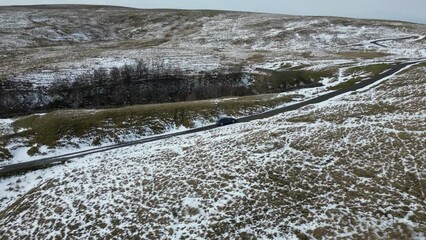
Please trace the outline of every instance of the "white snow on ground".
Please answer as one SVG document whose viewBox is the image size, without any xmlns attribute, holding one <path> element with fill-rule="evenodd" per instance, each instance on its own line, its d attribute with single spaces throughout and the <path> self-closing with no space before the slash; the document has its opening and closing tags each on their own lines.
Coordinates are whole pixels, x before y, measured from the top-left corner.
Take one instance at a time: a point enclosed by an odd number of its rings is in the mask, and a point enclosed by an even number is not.
<svg viewBox="0 0 426 240">
<path fill-rule="evenodd" d="M 147 137 L 136 133 L 133 133 L 126 131 L 121 134 L 117 133 L 117 138 L 114 142 L 110 139 L 103 139 L 99 144 L 95 146 L 92 143 L 94 138 L 75 138 L 60 140 L 59 141 L 67 142 L 67 146 L 60 146 L 56 148 L 49 148 L 43 145 L 38 147 L 41 154 L 39 154 L 32 156 L 28 155 L 28 151 L 32 146 L 28 147 L 18 140 L 10 143 L 6 148 L 9 150 L 13 157 L 6 161 L 0 162 L 0 167 L 6 165 L 31 161 L 49 157 L 62 156 L 60 155 L 75 153 L 81 151 L 89 150 L 112 145 L 118 142 L 127 142 L 141 140 Z M 157 135 L 158 136 L 183 131 L 188 129 L 182 126 L 178 126 L 174 125 L 165 125 L 165 133 Z M 212 122 L 206 119 L 194 121 L 194 127 L 201 127 L 209 124 L 213 124 Z M 4 128 L 1 122 L 7 123 L 8 128 L 14 121 L 11 119 L 1 119 L 0 124 L 0 130 Z M 147 128 L 146 133 L 152 136 L 152 130 Z M 13 130 L 9 128 L 9 134 L 13 132 Z"/>
<path fill-rule="evenodd" d="M 92 146 L 93 138 L 77 138 L 67 139 L 63 141 L 69 143 L 64 147 L 59 147 L 51 149 L 44 146 L 37 146 L 42 154 L 40 154 L 33 156 L 28 155 L 28 150 L 33 146 L 29 146 L 18 140 L 10 143 L 5 147 L 9 150 L 13 157 L 7 161 L 0 162 L 0 166 L 41 159 L 44 158 L 58 156 L 78 151 L 82 151 L 110 145 L 114 143 L 109 140 L 103 140 L 99 146 Z M 280 93 L 276 97 L 299 95 L 302 97 L 296 98 L 281 106 L 290 105 L 293 103 L 303 101 L 317 96 L 324 93 L 328 92 L 327 87 L 332 86 L 346 80 L 346 78 L 340 78 L 336 81 L 329 83 L 326 78 L 324 82 L 324 87 L 303 89 L 300 89 L 288 92 Z M 132 134 L 127 131 L 122 134 L 118 134 L 119 142 L 123 142 L 139 140 L 145 137 L 138 134 Z M 11 125 L 14 121 L 13 119 L 1 119 L 0 124 L 0 130 L 4 131 L 4 135 L 13 133 L 13 129 Z M 214 124 L 211 119 L 198 119 L 194 121 L 194 127 L 202 127 L 210 124 Z M 171 126 L 167 126 L 164 134 L 187 130 L 182 126 L 169 125 Z M 221 99 L 214 99 L 213 102 L 218 102 L 232 100 L 237 98 L 225 98 Z M 145 129 L 148 135 L 152 134 L 150 129 Z M 25 129 L 18 129 L 17 132 L 25 131 Z M 232 116 L 235 117 L 242 117 L 246 115 Z"/>
<path fill-rule="evenodd" d="M 65 144 L 58 146 L 54 148 L 50 148 L 44 145 L 39 145 L 27 146 L 26 141 L 27 139 L 18 138 L 10 142 L 6 147 L 12 155 L 12 158 L 5 161 L 0 161 L 0 167 L 7 165 L 25 162 L 37 160 L 50 157 L 60 156 L 66 154 L 73 154 L 77 152 L 95 149 L 113 145 L 119 143 L 128 142 L 145 139 L 154 135 L 154 131 L 147 126 L 145 126 L 144 135 L 139 134 L 130 130 L 115 131 L 115 135 L 114 139 L 106 138 L 101 140 L 97 145 L 93 145 L 94 137 L 92 136 L 78 138 L 76 137 L 71 138 L 67 137 L 58 141 Z M 155 135 L 158 136 L 189 130 L 181 125 L 177 126 L 175 123 L 163 122 L 159 121 L 158 124 L 164 126 L 164 133 Z M 11 134 L 14 132 L 12 125 L 15 120 L 13 119 L 0 119 L 0 132 L 4 132 L 4 135 Z M 198 118 L 193 121 L 194 128 L 202 127 L 208 125 L 215 124 L 215 119 L 210 119 Z M 32 156 L 27 153 L 33 147 L 37 147 L 40 153 Z M 19 129 L 15 132 L 22 132 L 28 129 Z M 231 100 L 228 98 L 220 100 L 222 101 Z M 89 111 L 97 111 L 95 110 L 86 110 Z M 36 115 L 43 115 L 41 114 L 33 114 Z"/>
<path fill-rule="evenodd" d="M 122 15 L 124 11 L 98 12 L 71 12 L 42 10 L 34 11 L 22 9 L 20 12 L 6 11 L 0 14 L 5 17 L 0 22 L 0 30 L 10 33 L 3 37 L 0 47 L 14 56 L 19 48 L 33 46 L 40 47 L 19 52 L 17 59 L 20 74 L 16 75 L 16 61 L 4 62 L 3 70 L 13 73 L 13 79 L 17 81 L 31 81 L 37 86 L 49 84 L 57 78 L 75 77 L 101 67 L 105 68 L 118 67 L 143 59 L 149 62 L 159 60 L 163 61 L 172 67 L 195 72 L 219 69 L 231 65 L 240 65 L 253 70 L 263 62 L 278 66 L 282 62 L 300 60 L 306 61 L 308 66 L 322 68 L 314 62 L 320 60 L 341 61 L 342 57 L 336 59 L 336 53 L 351 51 L 377 51 L 391 56 L 376 57 L 382 60 L 401 58 L 417 58 L 426 57 L 424 46 L 424 33 L 421 26 L 391 22 L 384 22 L 380 24 L 362 20 L 352 20 L 329 17 L 325 18 L 303 17 L 264 14 L 234 13 L 214 14 L 210 16 L 181 17 L 168 13 L 154 13 L 147 11 L 140 11 L 141 19 L 155 18 L 157 21 L 136 24 Z M 387 48 L 379 47 L 368 43 L 377 39 L 395 39 L 395 41 L 386 41 Z M 254 62 L 248 60 L 255 55 L 263 55 L 266 61 Z M 396 39 L 411 36 L 416 38 L 405 40 Z M 105 25 L 105 17 L 110 24 Z M 133 17 L 133 11 L 128 15 Z"/>
<path fill-rule="evenodd" d="M 49 168 L 0 179 L 0 235 L 10 239 L 89 238 L 146 238 L 196 239 L 257 238 L 294 239 L 298 238 L 411 239 L 424 239 L 426 231 L 426 191 L 425 140 L 426 98 L 423 66 L 381 81 L 379 85 L 267 119 L 233 125 L 201 133 L 182 136 L 91 155 Z M 3 61 L 3 71 L 22 72 L 15 80 L 28 80 L 41 87 L 56 79 L 53 75 L 74 77 L 98 67 L 108 68 L 131 63 L 138 59 L 161 60 L 168 64 L 192 71 L 219 69 L 230 64 L 248 63 L 247 69 L 279 69 L 307 65 L 307 69 L 341 68 L 338 79 L 322 79 L 326 87 L 293 91 L 302 95 L 298 102 L 326 92 L 327 88 L 347 80 L 344 69 L 358 61 L 337 59 L 335 55 L 349 51 L 386 53 L 390 55 L 362 61 L 359 65 L 386 62 L 399 58 L 426 58 L 422 26 L 397 23 L 368 24 L 364 21 L 327 18 L 292 17 L 276 15 L 234 13 L 213 15 L 195 20 L 187 20 L 187 24 L 159 22 L 128 26 L 127 17 L 122 24 L 96 25 L 99 18 L 106 15 L 121 18 L 111 12 L 91 11 L 79 20 L 94 29 L 85 30 L 79 24 L 74 33 L 46 26 L 51 25 L 66 29 L 76 22 L 75 13 L 62 12 L 43 18 L 46 14 L 41 9 L 39 13 L 5 11 L 0 13 L 0 29 L 5 33 L 0 44 L 4 56 L 13 56 L 10 61 Z M 376 39 L 399 38 L 416 35 L 416 39 L 386 41 L 382 47 L 368 43 Z M 12 120 L 4 119 L 0 121 L 0 132 L 10 133 Z M 15 146 L 16 155 L 26 159 L 26 150 Z M 51 155 L 60 154 L 74 149 L 47 150 Z M 136 135 L 128 135 L 123 141 L 140 138 Z M 204 125 L 206 120 L 198 119 L 196 126 Z M 67 41 L 86 44 L 66 45 Z M 259 61 L 248 60 L 257 54 Z M 95 34 L 109 37 L 100 40 Z M 171 126 L 170 131 L 182 131 Z M 63 42 L 66 46 L 52 47 Z M 76 144 L 87 147 L 76 139 Z M 175 28 L 179 29 L 167 36 Z"/>
<path fill-rule="evenodd" d="M 40 238 L 52 237 L 105 238 L 117 235 L 121 237 L 189 239 L 254 237 L 291 239 L 297 237 L 320 238 L 371 238 L 421 239 L 426 231 L 425 178 L 425 149 L 426 89 L 423 66 L 393 77 L 372 90 L 347 95 L 267 119 L 227 126 L 202 133 L 187 135 L 92 155 L 56 167 L 36 171 L 20 176 L 2 179 L 0 186 L 2 217 L 0 221 L 2 236 Z"/>
<path fill-rule="evenodd" d="M 410 68 L 416 65 L 418 65 L 424 63 L 426 60 L 423 60 L 423 62 L 420 62 L 414 65 L 411 65 L 407 66 L 391 75 L 381 79 L 378 81 L 370 85 L 360 89 L 356 90 L 358 92 L 368 91 L 369 90 L 376 87 L 381 84 L 385 81 L 390 79 L 393 78 L 400 73 L 405 71 Z"/>
<path fill-rule="evenodd" d="M 58 156 L 65 154 L 92 149 L 99 147 L 107 146 L 116 143 L 109 139 L 105 139 L 97 146 L 92 146 L 93 138 L 75 138 L 70 140 L 68 138 L 62 142 L 69 143 L 64 147 L 59 147 L 51 149 L 44 146 L 39 146 L 41 154 L 33 156 L 28 155 L 28 151 L 32 146 L 29 147 L 19 141 L 13 141 L 5 147 L 10 150 L 13 158 L 7 161 L 0 162 L 0 166 L 5 165 L 41 159 L 44 158 Z M 282 107 L 291 105 L 295 103 L 305 101 L 333 91 L 329 89 L 329 88 L 356 77 L 369 77 L 369 74 L 353 75 L 344 75 L 343 72 L 350 67 L 343 67 L 339 69 L 339 76 L 336 78 L 326 78 L 321 81 L 324 86 L 320 87 L 300 89 L 281 93 L 276 95 L 276 97 L 291 96 L 297 95 L 301 97 L 294 98 L 290 101 L 276 107 Z M 126 131 L 121 134 L 117 133 L 118 142 L 125 142 L 143 139 L 145 137 L 138 134 Z M 170 125 L 166 127 L 164 134 L 187 130 L 184 126 Z M 409 66 L 388 77 L 384 78 L 376 83 L 358 91 L 364 91 L 374 87 L 391 78 L 410 67 Z M 198 119 L 193 123 L 194 127 L 201 127 L 215 123 L 210 119 Z M 13 130 L 10 126 L 13 121 L 12 119 L 3 119 L 2 121 L 8 124 L 2 126 L 9 126 L 4 131 L 12 132 Z M 225 98 L 221 99 L 214 99 L 213 102 L 218 102 L 232 100 L 237 98 Z M 244 112 L 239 115 L 231 116 L 236 118 L 245 117 Z M 151 135 L 153 130 L 147 129 L 145 134 Z M 18 129 L 17 132 L 24 131 L 24 129 Z M 365 66 L 360 63 L 355 66 Z M 321 62 L 321 64 L 325 64 L 326 62 Z M 0 121 L 0 130 L 2 125 Z"/>
<path fill-rule="evenodd" d="M 421 41 L 426 37 L 423 35 L 405 35 L 397 37 L 378 39 L 369 42 L 371 43 L 375 41 L 380 41 L 379 44 L 384 46 L 379 46 L 375 45 L 375 47 L 379 47 L 381 49 L 386 49 L 385 51 L 396 56 L 400 56 L 400 58 L 425 58 L 426 50 L 424 45 Z M 410 39 L 401 39 L 408 37 Z"/>
<path fill-rule="evenodd" d="M 13 119 L 0 119 L 0 134 L 3 135 L 9 134 L 14 132 L 13 131 L 12 124 L 14 121 Z"/>
</svg>

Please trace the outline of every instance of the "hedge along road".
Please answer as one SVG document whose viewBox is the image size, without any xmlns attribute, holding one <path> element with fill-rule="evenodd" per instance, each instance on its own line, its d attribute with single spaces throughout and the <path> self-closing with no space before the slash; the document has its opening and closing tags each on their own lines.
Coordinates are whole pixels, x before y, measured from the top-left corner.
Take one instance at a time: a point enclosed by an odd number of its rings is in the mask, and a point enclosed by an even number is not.
<svg viewBox="0 0 426 240">
<path fill-rule="evenodd" d="M 44 168 L 68 161 L 68 160 L 82 157 L 91 154 L 103 152 L 119 148 L 156 141 L 163 139 L 194 133 L 201 132 L 217 128 L 219 126 L 213 125 L 209 125 L 203 127 L 195 128 L 179 132 L 148 137 L 140 140 L 132 141 L 86 150 L 63 155 L 25 162 L 15 164 L 7 165 L 0 167 L 0 177 L 23 173 L 29 171 Z M 323 102 L 337 96 L 366 87 L 378 81 L 391 76 L 413 65 L 426 61 L 426 60 L 420 60 L 418 61 L 414 61 L 397 64 L 390 69 L 382 73 L 344 89 L 337 90 L 311 99 L 291 105 L 278 108 L 261 113 L 237 119 L 237 122 L 247 122 L 259 119 L 267 118 L 285 112 L 293 111 L 308 105 Z"/>
</svg>

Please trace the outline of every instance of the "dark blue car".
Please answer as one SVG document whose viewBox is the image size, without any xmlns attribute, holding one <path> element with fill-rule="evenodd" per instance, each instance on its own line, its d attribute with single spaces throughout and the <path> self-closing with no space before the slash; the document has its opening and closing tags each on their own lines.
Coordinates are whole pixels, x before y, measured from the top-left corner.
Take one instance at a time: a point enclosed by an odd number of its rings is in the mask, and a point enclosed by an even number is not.
<svg viewBox="0 0 426 240">
<path fill-rule="evenodd" d="M 219 118 L 216 122 L 216 125 L 221 126 L 235 123 L 238 121 L 234 118 L 228 117 L 221 117 L 223 118 Z"/>
</svg>

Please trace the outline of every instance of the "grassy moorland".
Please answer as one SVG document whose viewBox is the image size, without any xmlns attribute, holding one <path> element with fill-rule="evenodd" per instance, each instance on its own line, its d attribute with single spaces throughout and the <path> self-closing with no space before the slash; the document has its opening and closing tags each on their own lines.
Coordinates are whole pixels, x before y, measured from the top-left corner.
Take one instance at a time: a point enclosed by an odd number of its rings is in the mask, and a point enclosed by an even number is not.
<svg viewBox="0 0 426 240">
<path fill-rule="evenodd" d="M 424 239 L 426 234 L 426 167 L 425 163 L 426 135 L 426 65 L 422 64 L 411 68 L 366 91 L 355 92 L 269 118 L 226 126 L 201 133 L 185 135 L 93 154 L 48 168 L 2 178 L 0 182 L 0 239 L 115 239 L 378 239 Z M 29 159 L 24 155 L 57 154 L 70 145 L 77 147 L 126 140 L 182 127 L 192 127 L 215 120 L 220 115 L 240 116 L 254 113 L 330 90 L 344 88 L 387 69 L 397 61 L 425 58 L 425 25 L 391 21 L 214 11 L 147 10 L 94 6 L 52 6 L 0 7 L 0 85 L 11 81 L 25 86 L 20 93 L 36 88 L 47 89 L 56 81 L 65 78 L 73 80 L 99 69 L 109 71 L 144 59 L 149 66 L 162 61 L 169 67 L 192 75 L 218 71 L 230 66 L 236 66 L 257 77 L 254 82 L 244 82 L 245 86 L 252 86 L 261 93 L 272 92 L 295 80 L 293 86 L 299 87 L 308 82 L 325 82 L 322 88 L 301 90 L 304 96 L 293 94 L 259 94 L 254 96 L 197 101 L 128 106 L 122 108 L 59 110 L 43 114 L 0 120 L 0 160 L 12 157 L 11 152 L 23 160 Z M 373 44 L 374 40 L 387 38 L 395 40 Z M 2 101 L 3 105 L 10 105 L 7 99 Z"/>
<path fill-rule="evenodd" d="M 42 238 L 50 236 L 84 238 L 90 236 L 100 238 L 126 237 L 157 238 L 249 239 L 264 238 L 303 239 L 423 239 L 426 232 L 426 197 L 425 146 L 426 82 L 424 77 L 425 65 L 414 67 L 370 90 L 331 99 L 324 104 L 307 106 L 296 111 L 257 121 L 215 129 L 204 133 L 172 138 L 86 157 L 51 170 L 42 170 L 31 175 L 6 179 L 8 195 L 24 192 L 21 197 L 12 198 L 0 213 L 0 234 L 12 239 L 27 231 L 33 237 Z M 32 190 L 21 190 L 32 183 Z"/>
</svg>

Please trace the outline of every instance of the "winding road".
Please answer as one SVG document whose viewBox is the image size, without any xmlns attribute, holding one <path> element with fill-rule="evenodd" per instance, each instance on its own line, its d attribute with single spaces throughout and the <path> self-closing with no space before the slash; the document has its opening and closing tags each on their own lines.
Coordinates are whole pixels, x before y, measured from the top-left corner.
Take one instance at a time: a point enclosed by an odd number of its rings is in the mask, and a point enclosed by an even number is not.
<svg viewBox="0 0 426 240">
<path fill-rule="evenodd" d="M 370 41 L 370 43 L 380 47 L 388 48 L 389 47 L 381 43 L 381 42 L 398 41 L 402 40 L 406 40 L 413 39 L 415 41 L 416 41 L 420 40 L 424 38 L 424 36 L 409 36 L 405 37 L 395 38 L 381 39 Z"/>
<path fill-rule="evenodd" d="M 87 155 L 111 150 L 144 143 L 156 141 L 163 139 L 194 133 L 210 130 L 219 127 L 215 125 L 210 125 L 202 127 L 195 128 L 179 132 L 154 136 L 145 138 L 144 139 L 116 144 L 72 153 L 59 156 L 45 158 L 37 160 L 2 166 L 0 168 L 0 177 L 3 177 L 21 173 L 37 169 L 44 168 L 65 162 L 71 159 L 79 158 Z M 266 118 L 282 113 L 296 110 L 305 106 L 322 102 L 345 93 L 358 90 L 379 81 L 396 73 L 405 68 L 426 61 L 424 60 L 418 60 L 420 61 L 415 61 L 400 63 L 394 66 L 390 69 L 378 75 L 374 76 L 369 79 L 365 80 L 345 89 L 338 90 L 304 101 L 287 106 L 282 107 L 261 113 L 237 119 L 238 122 L 246 122 Z"/>
</svg>

